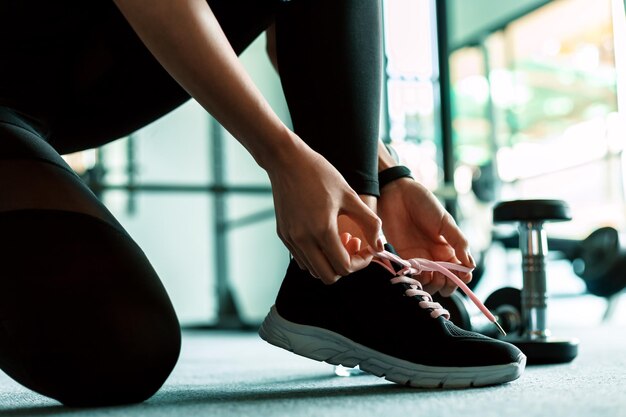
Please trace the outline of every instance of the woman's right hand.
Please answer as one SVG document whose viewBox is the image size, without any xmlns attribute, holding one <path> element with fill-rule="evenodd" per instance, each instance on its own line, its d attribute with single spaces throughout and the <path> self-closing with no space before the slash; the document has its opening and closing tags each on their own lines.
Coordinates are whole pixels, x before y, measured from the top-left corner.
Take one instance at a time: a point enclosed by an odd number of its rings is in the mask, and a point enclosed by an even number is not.
<svg viewBox="0 0 626 417">
<path fill-rule="evenodd" d="M 278 158 L 266 167 L 272 186 L 277 222 L 278 235 L 290 251 L 299 266 L 327 284 L 335 283 L 340 277 L 365 267 L 371 261 L 371 255 L 366 255 L 367 251 L 349 254 L 341 240 L 338 225 L 338 217 L 345 214 L 360 227 L 368 243 L 378 250 L 382 250 L 382 243 L 379 239 L 380 219 L 360 198 L 340 174 L 327 160 L 307 146 L 301 139 L 297 138 L 291 142 L 293 148 L 283 153 L 286 157 Z"/>
</svg>

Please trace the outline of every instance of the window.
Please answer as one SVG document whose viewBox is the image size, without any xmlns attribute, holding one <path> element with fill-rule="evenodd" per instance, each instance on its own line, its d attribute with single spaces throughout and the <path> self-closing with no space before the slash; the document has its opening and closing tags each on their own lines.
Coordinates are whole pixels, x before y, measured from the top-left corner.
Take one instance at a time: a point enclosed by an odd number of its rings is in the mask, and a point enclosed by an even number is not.
<svg viewBox="0 0 626 417">
<path fill-rule="evenodd" d="M 502 30 L 488 36 L 479 44 L 456 50 L 451 57 L 451 80 L 454 93 L 454 139 L 458 167 L 476 172 L 491 168 L 501 187 L 492 194 L 499 199 L 528 198 L 561 198 L 571 204 L 575 221 L 562 226 L 568 233 L 583 237 L 596 227 L 608 225 L 620 228 L 626 226 L 624 199 L 622 154 L 626 135 L 623 118 L 618 111 L 618 67 L 616 63 L 616 34 L 624 24 L 624 8 L 622 0 L 565 0 L 551 3 L 509 24 Z"/>
<path fill-rule="evenodd" d="M 390 142 L 400 155 L 403 164 L 408 166 L 422 183 L 432 190 L 438 188 L 442 179 L 436 124 L 438 84 L 438 77 L 436 61 L 436 47 L 433 0 L 384 0 L 385 76 L 386 106 L 386 132 L 383 138 Z"/>
</svg>

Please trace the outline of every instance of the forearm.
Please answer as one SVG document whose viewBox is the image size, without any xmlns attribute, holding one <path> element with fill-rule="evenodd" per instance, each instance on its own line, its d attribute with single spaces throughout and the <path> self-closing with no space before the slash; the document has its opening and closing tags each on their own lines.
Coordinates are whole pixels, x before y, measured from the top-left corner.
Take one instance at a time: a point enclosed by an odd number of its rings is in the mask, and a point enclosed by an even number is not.
<svg viewBox="0 0 626 417">
<path fill-rule="evenodd" d="M 115 0 L 115 2 L 149 50 L 177 82 L 209 112 L 238 140 L 243 144 L 262 167 L 268 170 L 278 155 L 288 152 L 292 146 L 301 145 L 297 139 L 279 119 L 249 77 L 229 43 L 218 22 L 205 0 L 163 0 L 155 2 L 148 0 Z"/>
</svg>

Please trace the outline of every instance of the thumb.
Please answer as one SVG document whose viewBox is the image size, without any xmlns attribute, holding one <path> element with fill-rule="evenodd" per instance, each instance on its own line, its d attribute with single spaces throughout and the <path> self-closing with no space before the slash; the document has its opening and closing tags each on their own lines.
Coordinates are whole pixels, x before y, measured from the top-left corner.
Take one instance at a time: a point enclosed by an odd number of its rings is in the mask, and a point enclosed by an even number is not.
<svg viewBox="0 0 626 417">
<path fill-rule="evenodd" d="M 379 251 L 384 250 L 384 246 L 382 241 L 379 236 L 381 235 L 381 220 L 368 206 L 357 197 L 356 197 L 342 210 L 342 214 L 344 214 L 351 218 L 359 227 L 361 229 L 366 240 L 372 247 Z"/>
</svg>

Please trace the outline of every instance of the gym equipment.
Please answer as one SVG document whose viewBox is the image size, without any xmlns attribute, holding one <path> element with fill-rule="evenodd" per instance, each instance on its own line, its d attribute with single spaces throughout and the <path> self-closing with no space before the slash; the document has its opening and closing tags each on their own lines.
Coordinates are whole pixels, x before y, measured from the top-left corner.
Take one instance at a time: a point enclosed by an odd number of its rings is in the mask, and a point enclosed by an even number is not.
<svg viewBox="0 0 626 417">
<path fill-rule="evenodd" d="M 622 291 L 626 286 L 626 247 L 617 230 L 611 227 L 603 227 L 594 231 L 586 238 L 582 240 L 552 238 L 548 237 L 547 241 L 550 251 L 560 252 L 564 258 L 572 262 L 574 272 L 584 281 L 589 293 L 598 296 L 608 298 Z M 514 234 L 502 235 L 494 234 L 493 241 L 497 241 L 506 248 L 518 248 L 519 234 Z"/>
<path fill-rule="evenodd" d="M 608 298 L 622 291 L 626 286 L 626 249 L 621 241 L 617 230 L 610 227 L 603 227 L 591 233 L 580 245 L 579 256 L 573 261 L 574 272 L 584 280 L 588 292 L 595 295 Z"/>
<path fill-rule="evenodd" d="M 494 208 L 494 223 L 518 222 L 519 244 L 522 254 L 523 287 L 521 291 L 513 288 L 504 288 L 495 292 L 486 299 L 485 304 L 497 317 L 500 324 L 508 334 L 503 339 L 515 345 L 523 351 L 531 364 L 569 362 L 578 355 L 578 341 L 574 339 L 554 339 L 547 327 L 547 304 L 545 258 L 547 251 L 547 237 L 542 225 L 548 221 L 563 221 L 571 219 L 569 208 L 565 202 L 558 200 L 520 200 L 499 203 Z M 469 316 L 464 299 L 457 294 L 447 300 L 441 297 L 436 298 L 451 314 L 452 319 L 461 327 L 494 336 L 491 329 Z"/>
<path fill-rule="evenodd" d="M 548 363 L 569 362 L 577 356 L 578 350 L 578 341 L 574 339 L 553 339 L 547 327 L 547 299 L 545 257 L 547 253 L 547 237 L 543 228 L 543 224 L 548 221 L 565 221 L 571 219 L 569 206 L 565 202 L 558 200 L 518 200 L 498 203 L 493 209 L 493 223 L 518 222 L 519 244 L 522 256 L 523 287 L 521 291 L 521 322 L 519 331 L 511 336 L 508 341 L 519 347 L 527 356 L 530 363 Z"/>
</svg>

